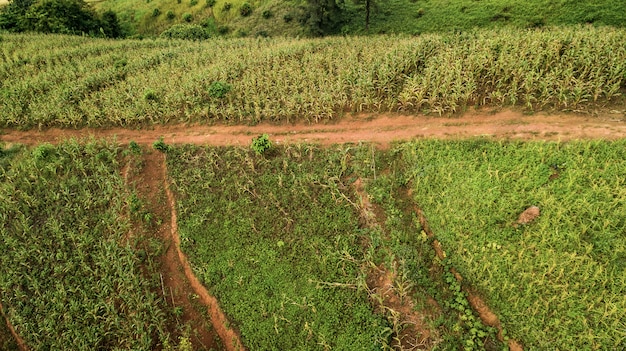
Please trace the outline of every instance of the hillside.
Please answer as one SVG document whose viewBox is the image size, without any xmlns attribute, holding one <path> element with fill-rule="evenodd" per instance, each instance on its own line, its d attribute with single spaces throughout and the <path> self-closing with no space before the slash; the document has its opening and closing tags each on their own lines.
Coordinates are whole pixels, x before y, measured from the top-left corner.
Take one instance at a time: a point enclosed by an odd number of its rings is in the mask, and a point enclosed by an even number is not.
<svg viewBox="0 0 626 351">
<path fill-rule="evenodd" d="M 402 0 L 372 1 L 370 7 L 370 19 L 369 30 L 366 29 L 366 2 L 362 0 L 348 0 L 340 4 L 342 9 L 336 28 L 327 34 L 364 34 L 401 33 L 416 34 L 465 30 L 473 28 L 493 28 L 507 26 L 522 28 L 562 25 L 583 24 L 626 26 L 626 2 L 606 0 L 593 1 L 589 0 L 581 1 L 563 0 L 559 1 L 531 0 L 522 3 L 511 0 L 486 0 L 482 1 L 458 0 Z M 295 0 L 149 0 L 138 2 L 126 0 L 106 0 L 93 2 L 98 10 L 115 10 L 130 34 L 146 36 L 157 35 L 173 24 L 187 22 L 205 25 L 216 35 L 241 36 L 289 36 L 304 35 L 308 30 L 300 23 L 307 11 L 306 2 Z"/>
</svg>

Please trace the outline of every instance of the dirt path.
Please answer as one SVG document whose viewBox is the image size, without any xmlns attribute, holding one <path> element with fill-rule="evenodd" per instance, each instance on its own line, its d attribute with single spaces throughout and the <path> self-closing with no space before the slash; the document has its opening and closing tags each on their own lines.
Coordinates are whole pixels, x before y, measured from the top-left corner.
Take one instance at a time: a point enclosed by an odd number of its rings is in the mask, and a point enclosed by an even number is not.
<svg viewBox="0 0 626 351">
<path fill-rule="evenodd" d="M 71 137 L 115 137 L 121 144 L 133 140 L 141 144 L 148 144 L 163 136 L 165 143 L 180 144 L 184 143 L 222 145 L 249 145 L 253 137 L 263 133 L 268 133 L 273 141 L 278 143 L 305 142 L 328 144 L 365 141 L 375 142 L 384 148 L 394 141 L 416 138 L 463 138 L 481 136 L 500 138 L 556 140 L 589 139 L 616 139 L 626 137 L 626 114 L 622 111 L 607 112 L 596 116 L 583 116 L 559 114 L 555 115 L 538 114 L 529 116 L 517 111 L 506 110 L 495 113 L 483 111 L 467 113 L 460 117 L 450 118 L 439 118 L 420 116 L 394 115 L 362 115 L 346 117 L 335 123 L 315 125 L 304 124 L 286 125 L 227 126 L 223 125 L 210 126 L 182 125 L 155 126 L 148 129 L 137 130 L 116 128 L 106 129 L 81 129 L 77 130 L 57 129 L 50 129 L 42 131 L 32 131 L 0 130 L 0 140 L 11 143 L 34 144 L 44 142 L 54 142 Z"/>
</svg>

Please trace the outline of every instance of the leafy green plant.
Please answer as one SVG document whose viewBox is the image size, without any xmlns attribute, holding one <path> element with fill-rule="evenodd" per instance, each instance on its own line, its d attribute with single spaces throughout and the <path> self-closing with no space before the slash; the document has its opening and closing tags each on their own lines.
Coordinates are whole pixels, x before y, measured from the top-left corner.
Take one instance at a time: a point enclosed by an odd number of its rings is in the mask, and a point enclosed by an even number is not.
<svg viewBox="0 0 626 351">
<path fill-rule="evenodd" d="M 267 153 L 272 147 L 272 143 L 270 139 L 268 134 L 262 134 L 257 137 L 252 139 L 251 149 L 258 155 L 261 155 Z"/>
<path fill-rule="evenodd" d="M 183 21 L 187 22 L 191 22 L 193 19 L 193 15 L 189 13 L 184 13 L 182 16 Z"/>
<path fill-rule="evenodd" d="M 156 8 L 152 11 L 152 17 L 158 17 L 161 13 L 160 9 Z"/>
<path fill-rule="evenodd" d="M 165 31 L 161 33 L 160 37 L 163 38 L 173 39 L 196 40 L 204 40 L 210 38 L 210 34 L 205 28 L 200 25 L 196 24 L 175 24 Z"/>
<path fill-rule="evenodd" d="M 156 101 L 158 100 L 158 96 L 156 92 L 154 90 L 150 89 L 149 89 L 145 91 L 144 96 L 144 100 L 149 101 Z"/>
<path fill-rule="evenodd" d="M 173 20 L 175 18 L 175 14 L 172 10 L 168 10 L 168 12 L 166 14 L 166 18 L 169 20 Z"/>
<path fill-rule="evenodd" d="M 224 82 L 218 81 L 214 81 L 209 87 L 208 91 L 208 95 L 213 98 L 223 98 L 227 93 L 231 91 L 232 87 L 230 84 Z"/>
<path fill-rule="evenodd" d="M 158 140 L 153 143 L 153 145 L 152 145 L 155 150 L 165 153 L 169 151 L 170 150 L 170 146 L 164 142 L 163 137 L 160 137 Z"/>
</svg>

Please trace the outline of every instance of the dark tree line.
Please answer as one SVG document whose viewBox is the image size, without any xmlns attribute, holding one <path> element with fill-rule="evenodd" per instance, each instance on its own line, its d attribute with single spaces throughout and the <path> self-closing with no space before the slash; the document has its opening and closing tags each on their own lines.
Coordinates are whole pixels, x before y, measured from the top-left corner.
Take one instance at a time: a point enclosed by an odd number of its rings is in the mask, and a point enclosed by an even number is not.
<svg viewBox="0 0 626 351">
<path fill-rule="evenodd" d="M 13 0 L 0 11 L 0 28 L 14 32 L 32 31 L 46 33 L 77 34 L 85 34 L 95 36 L 104 36 L 114 38 L 122 36 L 121 28 L 116 14 L 111 11 L 106 11 L 102 15 L 98 15 L 89 4 L 82 0 Z"/>
</svg>

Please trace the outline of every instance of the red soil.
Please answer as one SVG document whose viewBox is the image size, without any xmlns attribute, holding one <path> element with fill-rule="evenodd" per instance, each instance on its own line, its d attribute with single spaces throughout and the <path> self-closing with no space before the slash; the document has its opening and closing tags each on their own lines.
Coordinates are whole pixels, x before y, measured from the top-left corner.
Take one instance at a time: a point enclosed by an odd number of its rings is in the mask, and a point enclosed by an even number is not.
<svg viewBox="0 0 626 351">
<path fill-rule="evenodd" d="M 422 116 L 394 115 L 368 115 L 364 114 L 345 117 L 336 122 L 320 125 L 302 124 L 284 125 L 259 124 L 255 126 L 199 125 L 161 125 L 139 130 L 117 128 L 103 129 L 88 128 L 75 130 L 54 128 L 43 130 L 18 131 L 5 129 L 0 132 L 0 140 L 10 143 L 36 144 L 43 142 L 53 142 L 72 137 L 115 137 L 119 143 L 126 143 L 132 140 L 142 144 L 152 143 L 161 136 L 166 143 L 181 144 L 186 143 L 220 145 L 249 145 L 253 137 L 263 133 L 269 134 L 272 141 L 279 143 L 310 142 L 326 145 L 338 143 L 356 143 L 362 141 L 373 142 L 384 148 L 394 141 L 416 138 L 432 138 L 447 139 L 483 136 L 497 138 L 556 140 L 589 139 L 616 139 L 626 137 L 626 117 L 623 112 L 613 111 L 594 116 L 568 115 L 564 114 L 550 115 L 540 114 L 528 116 L 516 111 L 505 110 L 500 112 L 492 113 L 476 111 L 454 118 L 437 118 Z"/>
</svg>

